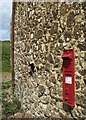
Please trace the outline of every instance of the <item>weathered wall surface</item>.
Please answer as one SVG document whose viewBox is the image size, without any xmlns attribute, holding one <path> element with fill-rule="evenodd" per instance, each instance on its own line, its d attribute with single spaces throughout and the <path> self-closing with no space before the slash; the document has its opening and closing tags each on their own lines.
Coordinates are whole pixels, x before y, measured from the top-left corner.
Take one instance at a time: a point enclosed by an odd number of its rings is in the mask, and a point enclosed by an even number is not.
<svg viewBox="0 0 86 120">
<path fill-rule="evenodd" d="M 77 3 L 70 4 L 53 2 L 49 3 L 50 2 L 46 3 L 15 3 L 15 10 L 14 41 L 14 56 L 15 86 L 15 94 L 19 101 L 21 101 L 22 108 L 26 111 L 27 111 L 31 118 L 32 117 L 47 116 L 68 118 L 72 117 L 70 113 L 71 112 L 65 112 L 62 105 L 62 63 L 61 54 L 63 50 L 69 48 L 73 48 L 75 52 L 75 84 L 76 94 L 75 92 L 76 103 L 75 107 L 72 111 L 73 116 L 76 117 L 85 117 L 86 115 L 86 73 L 85 64 L 84 64 L 86 60 L 86 45 L 85 41 L 86 33 L 85 35 L 86 30 L 86 26 L 85 22 L 86 18 L 86 3 L 79 4 Z"/>
</svg>

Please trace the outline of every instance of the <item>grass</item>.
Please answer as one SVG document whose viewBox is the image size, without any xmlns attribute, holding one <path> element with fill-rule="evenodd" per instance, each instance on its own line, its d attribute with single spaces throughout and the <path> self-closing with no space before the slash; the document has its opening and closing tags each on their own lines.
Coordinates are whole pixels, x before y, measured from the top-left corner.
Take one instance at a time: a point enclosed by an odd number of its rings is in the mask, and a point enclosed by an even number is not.
<svg viewBox="0 0 86 120">
<path fill-rule="evenodd" d="M 10 41 L 3 41 L 2 42 L 0 41 L 0 45 L 2 43 L 2 72 L 11 72 L 11 64 L 10 64 Z M 0 70 L 1 70 L 1 67 Z M 0 63 L 1 64 L 1 63 Z M 0 65 L 1 66 L 1 65 Z"/>
<path fill-rule="evenodd" d="M 9 116 L 14 114 L 18 112 L 20 110 L 21 106 L 20 102 L 16 99 L 12 99 L 12 101 L 9 101 L 5 98 L 7 98 L 8 93 L 7 89 L 8 91 L 9 89 L 12 85 L 12 81 L 8 81 L 6 82 L 2 82 L 2 84 L 0 84 L 0 89 L 2 89 L 2 91 L 0 93 L 0 102 L 2 102 L 2 111 L 3 117 Z M 5 91 L 4 92 L 4 90 L 5 90 Z"/>
<path fill-rule="evenodd" d="M 1 90 L 9 88 L 12 86 L 12 81 L 8 81 L 6 82 L 2 82 L 0 85 L 0 89 L 3 89 Z"/>
<path fill-rule="evenodd" d="M 7 99 L 7 96 L 12 93 L 8 93 L 9 90 L 12 85 L 12 81 L 8 81 L 8 79 L 6 82 L 2 82 L 0 85 L 0 90 L 3 90 L 1 91 L 0 92 L 0 102 L 2 102 L 2 111 L 3 117 L 5 117 L 13 114 L 19 111 L 21 107 L 21 106 L 20 102 L 16 99 L 12 98 L 9 98 L 10 100 Z M 0 41 L 0 72 L 3 72 L 4 75 L 4 72 L 9 72 L 10 74 L 11 70 L 10 57 L 10 41 Z M 1 61 L 2 59 L 2 63 Z"/>
<path fill-rule="evenodd" d="M 1 98 L 5 98 L 6 97 L 8 93 L 3 91 L 4 90 L 5 90 L 9 89 L 12 85 L 12 81 L 8 81 L 6 82 L 2 82 L 0 85 L 0 90 L 3 90 L 1 91 L 0 92 L 0 96 Z"/>
<path fill-rule="evenodd" d="M 3 100 L 2 104 L 3 102 L 3 112 L 2 110 L 3 115 L 7 115 L 8 114 L 9 115 L 10 113 L 10 115 L 15 113 L 18 112 L 21 107 L 20 101 L 19 103 L 17 100 L 15 100 L 11 102 L 9 102 L 5 100 Z"/>
<path fill-rule="evenodd" d="M 8 81 L 8 79 L 6 82 L 2 82 L 0 85 L 0 89 L 2 89 L 2 91 L 0 91 L 0 102 L 2 102 L 2 111 L 3 117 L 5 117 L 13 114 L 19 111 L 21 107 L 21 106 L 20 102 L 16 99 L 11 98 L 8 102 L 7 97 L 9 94 L 12 94 L 7 92 L 9 91 L 9 90 L 12 85 L 12 81 Z M 0 41 L 0 50 L 1 48 L 0 53 L 0 72 L 3 72 L 4 75 L 4 72 L 9 72 L 10 74 L 11 70 L 10 57 L 10 41 Z M 2 63 L 1 61 L 2 59 Z"/>
</svg>

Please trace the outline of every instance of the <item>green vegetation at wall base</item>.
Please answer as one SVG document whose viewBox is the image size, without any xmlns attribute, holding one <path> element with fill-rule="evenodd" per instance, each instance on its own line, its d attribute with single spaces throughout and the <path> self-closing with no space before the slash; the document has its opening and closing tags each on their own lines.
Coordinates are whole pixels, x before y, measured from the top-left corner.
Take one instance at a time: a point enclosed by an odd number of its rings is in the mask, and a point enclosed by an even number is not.
<svg viewBox="0 0 86 120">
<path fill-rule="evenodd" d="M 2 72 L 11 72 L 10 58 L 10 41 L 2 41 Z M 1 73 L 1 68 L 0 71 Z M 1 42 L 1 41 L 0 40 L 0 42 Z"/>
</svg>

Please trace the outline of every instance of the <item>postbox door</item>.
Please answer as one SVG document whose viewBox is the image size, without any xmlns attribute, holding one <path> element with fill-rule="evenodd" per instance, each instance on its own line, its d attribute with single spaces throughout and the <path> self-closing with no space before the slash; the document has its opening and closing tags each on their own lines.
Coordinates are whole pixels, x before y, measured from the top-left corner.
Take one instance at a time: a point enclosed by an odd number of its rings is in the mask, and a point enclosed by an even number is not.
<svg viewBox="0 0 86 120">
<path fill-rule="evenodd" d="M 74 51 L 72 50 L 65 50 L 63 53 L 63 57 L 62 55 L 63 61 L 63 103 L 64 103 L 70 106 L 74 106 L 74 100 L 75 102 L 74 98 L 75 94 L 74 85 Z"/>
<path fill-rule="evenodd" d="M 68 73 L 68 71 L 65 75 L 64 73 L 63 85 L 63 89 L 64 87 L 63 92 L 63 101 L 66 105 L 67 104 L 71 106 L 72 105 L 73 107 L 74 103 L 74 90 L 73 85 L 74 87 L 73 75 Z"/>
</svg>

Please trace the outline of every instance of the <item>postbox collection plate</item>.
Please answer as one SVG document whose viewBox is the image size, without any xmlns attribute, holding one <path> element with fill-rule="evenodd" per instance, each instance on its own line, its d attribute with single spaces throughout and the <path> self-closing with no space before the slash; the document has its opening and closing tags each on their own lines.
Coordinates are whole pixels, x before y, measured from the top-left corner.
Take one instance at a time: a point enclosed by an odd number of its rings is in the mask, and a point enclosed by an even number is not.
<svg viewBox="0 0 86 120">
<path fill-rule="evenodd" d="M 68 84 L 72 84 L 72 76 L 66 76 L 65 79 L 65 83 Z"/>
</svg>

